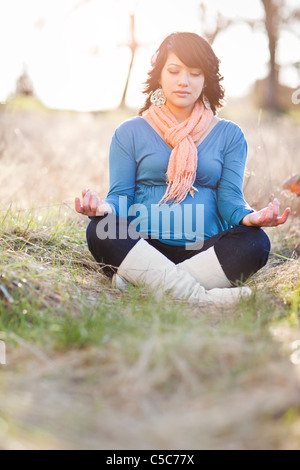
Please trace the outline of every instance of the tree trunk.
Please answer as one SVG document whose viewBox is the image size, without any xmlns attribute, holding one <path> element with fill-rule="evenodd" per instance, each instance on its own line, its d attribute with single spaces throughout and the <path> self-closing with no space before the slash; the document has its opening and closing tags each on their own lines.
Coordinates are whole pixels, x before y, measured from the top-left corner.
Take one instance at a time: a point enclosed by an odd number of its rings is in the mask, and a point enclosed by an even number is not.
<svg viewBox="0 0 300 470">
<path fill-rule="evenodd" d="M 280 108 L 278 101 L 277 90 L 278 92 L 278 67 L 276 61 L 276 53 L 277 45 L 279 34 L 279 20 L 280 0 L 262 0 L 263 5 L 265 10 L 265 23 L 268 36 L 270 57 L 269 68 L 269 74 L 267 80 L 266 90 L 265 97 L 265 108 L 271 111 L 278 111 Z"/>
<path fill-rule="evenodd" d="M 135 39 L 135 15 L 131 13 L 130 17 L 131 33 L 131 41 L 129 45 L 129 46 L 131 50 L 131 59 L 129 67 L 126 81 L 121 101 L 120 106 L 120 108 L 125 108 L 126 106 L 126 96 L 129 82 L 130 78 L 136 50 L 138 45 Z"/>
</svg>

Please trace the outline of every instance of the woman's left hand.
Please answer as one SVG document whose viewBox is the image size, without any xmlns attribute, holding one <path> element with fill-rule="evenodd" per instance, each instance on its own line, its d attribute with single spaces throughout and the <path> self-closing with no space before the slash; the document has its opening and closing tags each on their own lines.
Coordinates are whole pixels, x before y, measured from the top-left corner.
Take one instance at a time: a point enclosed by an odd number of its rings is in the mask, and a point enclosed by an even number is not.
<svg viewBox="0 0 300 470">
<path fill-rule="evenodd" d="M 248 226 L 269 227 L 274 227 L 285 223 L 289 215 L 291 210 L 290 208 L 286 208 L 281 216 L 279 216 L 279 208 L 280 204 L 278 200 L 274 198 L 273 203 L 269 202 L 268 206 L 258 211 L 255 211 L 246 215 L 242 220 L 241 223 Z"/>
</svg>

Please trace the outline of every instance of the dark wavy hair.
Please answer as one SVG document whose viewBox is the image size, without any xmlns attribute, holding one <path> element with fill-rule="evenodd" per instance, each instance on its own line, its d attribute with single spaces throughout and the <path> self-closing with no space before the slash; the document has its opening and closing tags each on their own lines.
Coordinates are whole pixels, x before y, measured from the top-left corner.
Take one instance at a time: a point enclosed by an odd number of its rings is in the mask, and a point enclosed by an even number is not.
<svg viewBox="0 0 300 470">
<path fill-rule="evenodd" d="M 219 81 L 224 80 L 219 71 L 219 60 L 215 54 L 207 40 L 197 34 L 189 32 L 175 32 L 166 37 L 157 50 L 152 59 L 151 64 L 151 68 L 148 74 L 148 78 L 145 83 L 145 87 L 143 91 L 147 96 L 144 106 L 138 111 L 141 116 L 151 105 L 150 99 L 151 95 L 156 89 L 160 87 L 160 79 L 162 70 L 166 62 L 169 52 L 173 52 L 187 67 L 194 68 L 199 68 L 203 71 L 205 80 L 205 95 L 209 101 L 213 113 L 216 114 L 217 109 L 224 105 L 224 96 L 225 92 Z M 203 91 L 198 99 L 202 101 Z"/>
</svg>

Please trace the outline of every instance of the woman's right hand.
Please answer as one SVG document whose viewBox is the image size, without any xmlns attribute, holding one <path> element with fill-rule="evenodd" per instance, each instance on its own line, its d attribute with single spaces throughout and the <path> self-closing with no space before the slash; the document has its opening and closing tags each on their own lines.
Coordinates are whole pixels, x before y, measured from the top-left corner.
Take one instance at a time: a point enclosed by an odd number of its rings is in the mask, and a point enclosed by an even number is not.
<svg viewBox="0 0 300 470">
<path fill-rule="evenodd" d="M 83 198 L 82 205 L 79 197 L 75 197 L 75 210 L 79 213 L 91 217 L 98 216 L 102 216 L 109 213 L 112 213 L 112 209 L 110 205 L 105 201 L 99 198 L 96 193 L 90 191 L 89 189 L 82 190 L 82 200 Z"/>
</svg>

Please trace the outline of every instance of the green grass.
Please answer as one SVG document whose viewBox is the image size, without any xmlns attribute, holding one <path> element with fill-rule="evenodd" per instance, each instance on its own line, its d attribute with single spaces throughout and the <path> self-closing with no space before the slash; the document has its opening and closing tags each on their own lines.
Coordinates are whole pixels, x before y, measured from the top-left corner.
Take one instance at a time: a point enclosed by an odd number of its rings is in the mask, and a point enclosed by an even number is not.
<svg viewBox="0 0 300 470">
<path fill-rule="evenodd" d="M 111 289 L 109 280 L 102 275 L 101 270 L 93 260 L 87 249 L 85 238 L 85 227 L 81 220 L 63 217 L 54 211 L 43 215 L 28 211 L 14 211 L 9 208 L 2 219 L 1 252 L 1 278 L 2 294 L 0 306 L 0 324 L 2 332 L 13 331 L 29 341 L 36 341 L 49 349 L 77 347 L 84 347 L 102 344 L 103 338 L 127 335 L 140 336 L 144 340 L 155 327 L 161 334 L 173 328 L 189 329 L 191 325 L 202 325 L 211 321 L 211 316 L 205 309 L 170 300 L 167 296 L 160 301 L 156 301 L 153 295 L 133 286 L 125 294 Z M 228 317 L 224 312 L 218 320 L 219 326 L 230 324 L 231 328 L 256 330 L 262 328 L 271 321 L 283 316 L 287 318 L 296 311 L 299 299 L 295 291 L 290 301 L 282 305 L 275 302 L 271 310 L 269 303 L 254 296 L 250 300 L 241 300 L 239 305 Z"/>
<path fill-rule="evenodd" d="M 274 448 L 287 447 L 286 438 L 299 421 L 297 385 L 286 372 L 291 366 L 287 353 L 282 353 L 270 333 L 272 328 L 288 328 L 297 335 L 298 325 L 300 283 L 284 274 L 285 284 L 276 291 L 279 270 L 296 260 L 279 260 L 274 256 L 269 267 L 253 280 L 254 296 L 232 308 L 222 309 L 200 307 L 171 299 L 167 294 L 160 301 L 144 289 L 132 286 L 125 293 L 114 290 L 88 251 L 85 239 L 86 219 L 76 215 L 65 215 L 58 206 L 49 211 L 19 210 L 11 208 L 2 211 L 0 245 L 0 339 L 6 343 L 7 363 L 0 378 L 0 416 L 9 425 L 2 446 L 8 449 L 16 441 L 26 448 L 134 448 L 154 448 L 188 448 L 228 448 L 235 443 L 237 448 Z M 278 387 L 285 388 L 288 394 L 284 402 L 271 399 L 265 410 L 255 393 L 264 389 L 266 404 L 270 393 L 278 394 Z M 24 416 L 15 403 L 21 390 L 30 395 L 33 404 L 23 404 L 27 410 Z M 55 425 L 48 417 L 42 383 L 46 388 L 50 401 L 57 411 Z M 248 428 L 227 413 L 237 400 L 238 411 L 248 417 Z M 185 438 L 179 437 L 172 423 L 177 416 L 179 429 L 190 429 Z M 206 422 L 203 416 L 210 413 L 210 430 L 207 436 L 201 428 Z M 195 417 L 186 418 L 183 402 L 194 411 Z M 74 411 L 59 402 L 65 397 Z M 77 409 L 76 402 L 83 406 L 85 418 Z M 117 416 L 121 416 L 124 424 L 116 427 Z M 164 423 L 168 423 L 168 437 L 164 433 Z M 153 440 L 146 441 L 150 429 Z M 254 404 L 250 412 L 246 401 Z M 107 440 L 107 425 L 111 437 Z M 127 430 L 133 424 L 135 430 Z"/>
<path fill-rule="evenodd" d="M 18 211 L 11 208 L 2 213 L 0 247 L 1 270 L 0 275 L 1 285 L 0 320 L 1 330 L 21 333 L 27 341 L 39 337 L 41 344 L 55 348 L 81 347 L 101 344 L 103 337 L 121 335 L 139 335 L 143 338 L 154 328 L 162 332 L 178 327 L 189 329 L 191 325 L 204 325 L 216 321 L 219 329 L 230 324 L 230 328 L 256 331 L 262 329 L 271 322 L 283 318 L 288 319 L 299 314 L 299 286 L 289 286 L 286 278 L 286 286 L 281 293 L 285 301 L 270 296 L 267 300 L 256 291 L 255 282 L 250 281 L 254 287 L 254 294 L 250 299 L 243 300 L 227 315 L 226 311 L 211 316 L 210 309 L 202 308 L 182 302 L 173 301 L 167 295 L 160 301 L 155 300 L 152 294 L 134 286 L 124 293 L 111 289 L 109 279 L 102 275 L 101 268 L 94 261 L 88 251 L 85 239 L 85 219 L 75 217 L 65 217 L 56 207 L 43 213 L 27 210 Z M 290 261 L 291 259 L 276 253 L 275 255 Z M 285 300 L 288 292 L 289 299 Z"/>
<path fill-rule="evenodd" d="M 20 95 L 16 95 L 8 98 L 6 102 L 3 104 L 3 108 L 10 110 L 25 111 L 48 110 L 48 108 L 37 98 L 32 96 Z"/>
</svg>

